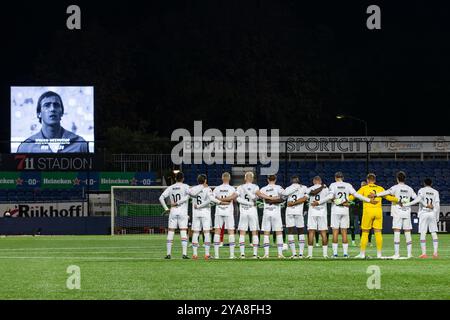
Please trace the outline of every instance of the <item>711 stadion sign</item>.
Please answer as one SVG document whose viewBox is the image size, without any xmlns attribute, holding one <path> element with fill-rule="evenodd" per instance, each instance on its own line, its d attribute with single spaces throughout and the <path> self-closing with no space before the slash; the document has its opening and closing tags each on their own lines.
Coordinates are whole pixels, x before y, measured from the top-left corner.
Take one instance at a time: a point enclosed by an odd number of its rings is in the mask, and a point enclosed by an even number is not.
<svg viewBox="0 0 450 320">
<path fill-rule="evenodd" d="M 29 171 L 87 171 L 94 170 L 96 166 L 96 160 L 92 154 L 57 154 L 53 155 L 45 154 L 12 154 L 10 155 L 5 155 L 1 165 L 6 170 Z"/>
</svg>

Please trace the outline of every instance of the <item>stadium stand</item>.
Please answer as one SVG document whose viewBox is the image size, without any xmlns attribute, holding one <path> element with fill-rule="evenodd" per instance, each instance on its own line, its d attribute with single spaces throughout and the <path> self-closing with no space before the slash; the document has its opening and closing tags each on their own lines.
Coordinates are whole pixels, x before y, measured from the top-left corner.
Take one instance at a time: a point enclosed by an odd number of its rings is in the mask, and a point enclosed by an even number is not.
<svg viewBox="0 0 450 320">
<path fill-rule="evenodd" d="M 38 189 L 32 190 L 0 190 L 0 202 L 42 202 L 60 200 L 82 200 L 84 197 L 82 190 L 72 189 L 68 190 L 62 189 L 54 189 L 42 190 Z"/>
<path fill-rule="evenodd" d="M 422 182 L 425 177 L 429 177 L 433 179 L 435 188 L 440 191 L 442 203 L 450 203 L 450 161 L 370 161 L 369 166 L 369 171 L 374 172 L 377 176 L 377 183 L 387 188 L 395 184 L 395 173 L 400 170 L 407 172 L 407 183 L 416 191 L 422 187 Z M 299 175 L 303 184 L 310 185 L 312 178 L 316 175 L 320 175 L 323 179 L 325 183 L 329 184 L 334 181 L 333 179 L 335 171 L 342 171 L 345 175 L 345 180 L 353 184 L 357 189 L 361 181 L 365 180 L 366 172 L 366 161 L 297 161 L 285 162 L 281 161 L 278 176 L 278 180 L 281 185 L 286 186 L 289 182 L 289 178 L 293 175 Z M 197 175 L 201 173 L 207 174 L 209 179 L 209 185 L 217 185 L 221 184 L 221 172 L 226 171 L 231 172 L 231 165 L 215 165 L 209 166 L 203 164 L 199 165 L 184 165 L 183 170 L 188 184 L 195 185 Z M 256 167 L 259 186 L 266 184 L 266 178 L 260 175 L 260 167 Z"/>
</svg>

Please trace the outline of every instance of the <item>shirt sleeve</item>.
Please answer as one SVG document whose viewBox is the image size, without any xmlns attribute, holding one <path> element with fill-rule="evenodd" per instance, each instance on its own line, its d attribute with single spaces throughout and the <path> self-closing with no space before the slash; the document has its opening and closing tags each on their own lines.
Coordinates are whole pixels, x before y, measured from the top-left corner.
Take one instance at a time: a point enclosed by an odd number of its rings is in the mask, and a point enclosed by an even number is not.
<svg viewBox="0 0 450 320">
<path fill-rule="evenodd" d="M 389 188 L 389 189 L 376 194 L 379 197 L 384 197 L 390 195 L 392 195 L 393 191 L 392 188 Z"/>
<path fill-rule="evenodd" d="M 203 185 L 198 185 L 193 187 L 192 187 L 187 190 L 188 195 L 192 197 L 196 197 L 203 189 L 204 188 Z"/>
<path fill-rule="evenodd" d="M 322 190 L 326 192 L 327 192 L 326 196 L 322 199 L 319 201 L 319 205 L 323 204 L 333 199 L 334 198 L 334 194 L 327 188 L 326 188 Z"/>
<path fill-rule="evenodd" d="M 370 202 L 370 199 L 364 196 L 357 192 L 356 191 L 353 187 L 350 187 L 350 193 L 353 197 L 365 202 Z"/>
<path fill-rule="evenodd" d="M 253 205 L 254 203 L 250 201 L 248 201 L 243 197 L 240 196 L 236 199 L 238 203 L 246 205 Z"/>
<path fill-rule="evenodd" d="M 159 200 L 162 206 L 166 211 L 169 210 L 169 209 L 165 201 L 165 199 L 169 196 L 170 192 L 170 188 L 166 188 L 159 198 Z"/>
<path fill-rule="evenodd" d="M 292 185 L 283 190 L 282 195 L 285 196 L 289 196 L 297 191 L 299 189 L 295 186 Z"/>
</svg>

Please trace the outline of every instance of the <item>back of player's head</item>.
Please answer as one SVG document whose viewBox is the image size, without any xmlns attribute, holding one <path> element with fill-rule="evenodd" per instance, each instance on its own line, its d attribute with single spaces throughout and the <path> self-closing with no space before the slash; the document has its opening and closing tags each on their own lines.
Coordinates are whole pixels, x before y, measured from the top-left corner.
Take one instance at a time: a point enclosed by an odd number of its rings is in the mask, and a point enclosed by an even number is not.
<svg viewBox="0 0 450 320">
<path fill-rule="evenodd" d="M 245 173 L 244 179 L 247 181 L 252 182 L 254 178 L 254 173 L 250 171 L 249 171 Z"/>
<path fill-rule="evenodd" d="M 177 172 L 175 175 L 175 180 L 178 182 L 182 182 L 184 179 L 184 174 L 180 171 L 181 172 Z"/>
<path fill-rule="evenodd" d="M 343 173 L 340 171 L 339 171 L 335 173 L 335 179 L 343 179 L 344 177 Z"/>
<path fill-rule="evenodd" d="M 291 182 L 294 183 L 299 184 L 300 182 L 300 178 L 296 175 L 295 175 L 291 177 Z"/>
<path fill-rule="evenodd" d="M 44 93 L 38 98 L 36 111 L 40 124 L 42 121 L 41 117 L 40 115 L 42 107 L 41 104 L 43 99 L 51 97 L 57 97 L 59 100 L 61 106 L 62 112 L 63 115 L 64 113 L 64 107 L 62 99 L 60 95 L 55 92 L 51 91 L 48 91 Z"/>
<path fill-rule="evenodd" d="M 231 178 L 231 176 L 229 172 L 224 172 L 222 175 L 222 181 L 225 182 L 229 182 Z"/>
<path fill-rule="evenodd" d="M 373 173 L 369 173 L 366 178 L 367 180 L 367 182 L 372 183 L 374 183 L 376 180 L 376 175 Z"/>
<path fill-rule="evenodd" d="M 425 186 L 432 186 L 432 179 L 430 178 L 425 178 L 423 182 Z"/>
<path fill-rule="evenodd" d="M 322 182 L 322 180 L 320 176 L 315 176 L 313 179 L 313 184 L 321 184 Z"/>
<path fill-rule="evenodd" d="M 207 178 L 205 174 L 199 174 L 197 178 L 197 183 L 200 184 L 204 184 L 207 180 Z"/>
<path fill-rule="evenodd" d="M 267 181 L 268 180 L 270 182 L 275 182 L 277 178 L 276 175 L 268 175 Z"/>
<path fill-rule="evenodd" d="M 399 171 L 396 175 L 396 177 L 399 183 L 400 182 L 405 182 L 406 178 L 406 174 L 402 171 Z"/>
</svg>

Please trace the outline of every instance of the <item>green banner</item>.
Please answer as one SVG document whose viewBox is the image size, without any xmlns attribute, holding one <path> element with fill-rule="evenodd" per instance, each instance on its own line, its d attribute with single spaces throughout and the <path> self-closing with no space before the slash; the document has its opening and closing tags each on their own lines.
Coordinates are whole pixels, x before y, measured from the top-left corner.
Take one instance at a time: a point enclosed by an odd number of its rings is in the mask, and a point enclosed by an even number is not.
<svg viewBox="0 0 450 320">
<path fill-rule="evenodd" d="M 41 189 L 71 189 L 75 186 L 81 184 L 78 178 L 76 172 L 42 172 L 41 179 Z"/>
<path fill-rule="evenodd" d="M 0 175 L 0 189 L 16 189 L 18 185 L 22 184 L 21 179 L 21 173 L 19 172 L 2 172 Z"/>
</svg>

